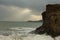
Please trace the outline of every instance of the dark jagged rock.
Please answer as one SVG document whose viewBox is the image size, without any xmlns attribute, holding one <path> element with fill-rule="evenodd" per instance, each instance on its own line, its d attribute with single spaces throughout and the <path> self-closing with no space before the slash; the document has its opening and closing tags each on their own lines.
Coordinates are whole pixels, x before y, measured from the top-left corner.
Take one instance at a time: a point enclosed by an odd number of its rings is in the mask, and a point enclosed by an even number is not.
<svg viewBox="0 0 60 40">
<path fill-rule="evenodd" d="M 46 33 L 46 34 L 51 36 L 51 37 L 55 38 L 55 37 L 60 35 L 60 4 L 48 4 L 46 7 L 46 11 L 42 13 L 43 22 L 42 26 L 37 28 L 35 31 L 36 34 L 42 34 Z"/>
</svg>

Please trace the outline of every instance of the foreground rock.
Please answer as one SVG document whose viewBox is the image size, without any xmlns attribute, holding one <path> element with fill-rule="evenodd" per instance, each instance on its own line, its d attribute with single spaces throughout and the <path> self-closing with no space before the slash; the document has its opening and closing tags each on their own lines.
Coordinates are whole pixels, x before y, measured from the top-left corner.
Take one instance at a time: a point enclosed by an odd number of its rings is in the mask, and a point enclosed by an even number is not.
<svg viewBox="0 0 60 40">
<path fill-rule="evenodd" d="M 35 33 L 38 34 L 42 34 L 46 33 L 48 35 L 52 36 L 53 38 L 60 35 L 60 4 L 48 4 L 46 7 L 46 11 L 42 13 L 43 21 L 43 22 L 42 26 L 41 26 L 35 30 Z"/>
</svg>

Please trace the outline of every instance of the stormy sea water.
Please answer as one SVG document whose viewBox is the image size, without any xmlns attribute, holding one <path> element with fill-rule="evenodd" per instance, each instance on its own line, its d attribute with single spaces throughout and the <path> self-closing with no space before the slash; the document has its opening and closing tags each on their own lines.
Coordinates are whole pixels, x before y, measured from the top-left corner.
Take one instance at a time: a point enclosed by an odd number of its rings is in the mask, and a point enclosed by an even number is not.
<svg viewBox="0 0 60 40">
<path fill-rule="evenodd" d="M 54 39 L 49 36 L 44 34 L 43 35 L 33 34 L 29 33 L 34 30 L 38 27 L 42 25 L 42 22 L 13 22 L 1 21 L 0 24 L 0 40 L 52 40 Z M 59 40 L 60 38 L 58 39 Z"/>
</svg>

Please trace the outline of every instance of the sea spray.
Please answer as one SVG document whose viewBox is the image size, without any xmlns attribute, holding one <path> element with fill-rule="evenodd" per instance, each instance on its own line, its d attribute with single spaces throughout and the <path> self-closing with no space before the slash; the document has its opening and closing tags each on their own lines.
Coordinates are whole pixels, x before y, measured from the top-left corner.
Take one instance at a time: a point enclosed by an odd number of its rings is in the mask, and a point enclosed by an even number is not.
<svg viewBox="0 0 60 40">
<path fill-rule="evenodd" d="M 4 35 L 0 35 L 0 40 L 52 40 L 54 39 L 49 36 L 44 34 L 42 35 L 35 34 L 29 33 L 33 30 L 35 30 L 35 28 L 26 28 L 20 27 L 22 28 L 12 28 L 12 30 L 9 31 L 12 33 L 12 34 L 8 36 Z M 3 30 L 3 32 L 4 32 L 4 31 Z M 11 28 L 10 28 L 10 29 L 11 29 Z"/>
</svg>

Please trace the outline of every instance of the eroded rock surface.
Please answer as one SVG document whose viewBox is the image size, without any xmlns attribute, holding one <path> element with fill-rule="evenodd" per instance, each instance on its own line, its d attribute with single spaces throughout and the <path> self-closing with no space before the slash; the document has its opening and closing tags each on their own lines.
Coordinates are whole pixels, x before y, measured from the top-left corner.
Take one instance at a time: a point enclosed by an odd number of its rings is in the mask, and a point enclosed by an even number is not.
<svg viewBox="0 0 60 40">
<path fill-rule="evenodd" d="M 42 34 L 45 33 L 52 36 L 53 37 L 60 35 L 60 4 L 50 4 L 46 5 L 46 11 L 42 13 L 43 22 L 42 26 L 41 26 L 34 31 L 38 34 Z"/>
</svg>

